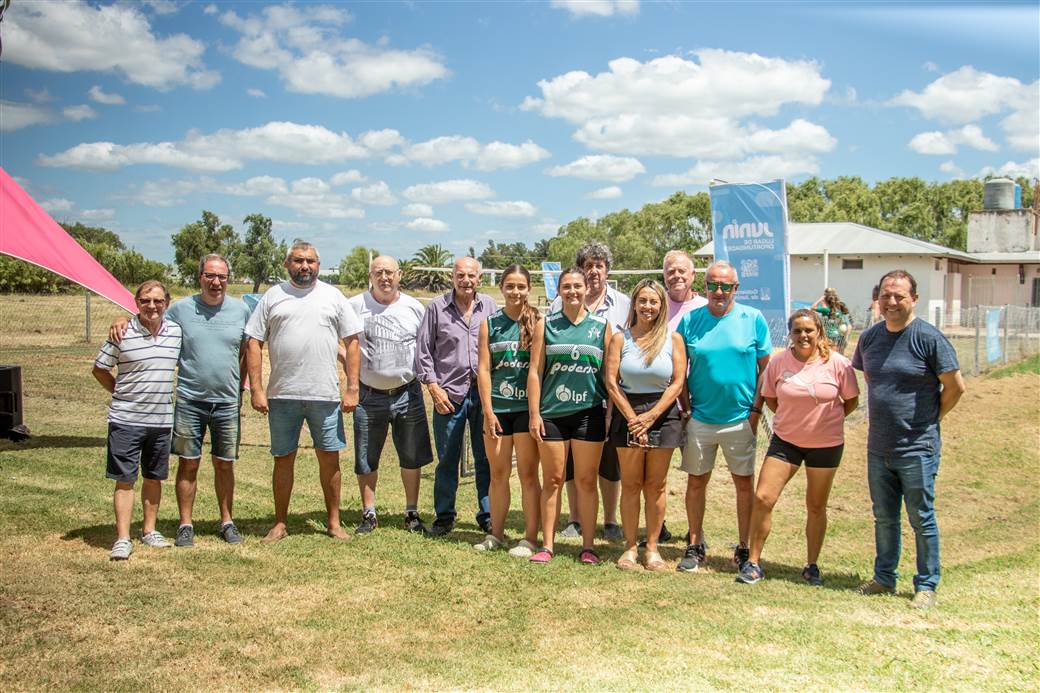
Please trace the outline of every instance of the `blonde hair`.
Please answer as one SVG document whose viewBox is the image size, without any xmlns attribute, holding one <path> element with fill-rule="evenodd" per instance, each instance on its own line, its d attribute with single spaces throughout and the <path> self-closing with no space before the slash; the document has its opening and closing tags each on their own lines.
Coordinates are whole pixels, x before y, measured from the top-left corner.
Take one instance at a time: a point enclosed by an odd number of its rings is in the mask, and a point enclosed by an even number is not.
<svg viewBox="0 0 1040 693">
<path fill-rule="evenodd" d="M 660 308 L 647 334 L 648 338 L 644 346 L 640 346 L 646 365 L 650 365 L 662 351 L 666 340 L 671 336 L 668 327 L 668 311 L 665 291 L 662 285 L 654 279 L 647 278 L 638 282 L 631 293 L 630 299 L 631 303 L 626 327 L 632 328 L 637 322 L 637 299 L 640 292 L 645 289 L 652 290 L 659 298 Z"/>
<path fill-rule="evenodd" d="M 789 336 L 793 326 L 794 321 L 799 318 L 806 317 L 812 320 L 817 330 L 817 350 L 820 357 L 823 362 L 828 362 L 831 350 L 830 347 L 830 342 L 825 333 L 822 319 L 817 311 L 804 308 L 795 311 L 791 314 L 787 322 Z"/>
</svg>

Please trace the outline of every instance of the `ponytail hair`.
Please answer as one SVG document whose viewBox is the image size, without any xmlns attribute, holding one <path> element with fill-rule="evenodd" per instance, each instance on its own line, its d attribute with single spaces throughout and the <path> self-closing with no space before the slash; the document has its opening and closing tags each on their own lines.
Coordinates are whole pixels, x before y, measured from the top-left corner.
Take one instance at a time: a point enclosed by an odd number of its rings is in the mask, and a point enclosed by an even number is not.
<svg viewBox="0 0 1040 693">
<path fill-rule="evenodd" d="M 799 318 L 808 318 L 813 321 L 817 331 L 817 350 L 820 358 L 824 363 L 829 360 L 831 350 L 829 341 L 825 333 L 822 319 L 817 311 L 805 308 L 801 308 L 793 312 L 788 319 L 787 323 L 789 335 L 793 327 L 794 321 Z"/>
<path fill-rule="evenodd" d="M 520 327 L 520 349 L 529 350 L 533 337 L 534 329 L 540 312 L 530 304 L 529 300 L 525 300 L 518 319 L 518 323 Z M 504 285 L 507 277 L 516 274 L 523 276 L 530 291 L 531 285 L 530 271 L 518 264 L 512 264 L 503 271 L 499 284 L 500 290 Z"/>
</svg>

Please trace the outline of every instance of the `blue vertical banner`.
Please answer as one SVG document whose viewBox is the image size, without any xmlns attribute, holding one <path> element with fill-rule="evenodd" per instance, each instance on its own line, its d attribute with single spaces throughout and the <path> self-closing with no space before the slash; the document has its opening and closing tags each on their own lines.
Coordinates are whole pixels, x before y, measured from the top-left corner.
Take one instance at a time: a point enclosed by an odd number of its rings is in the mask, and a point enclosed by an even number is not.
<svg viewBox="0 0 1040 693">
<path fill-rule="evenodd" d="M 557 296 L 558 282 L 561 269 L 561 263 L 547 261 L 541 263 L 542 269 L 542 273 L 547 303 L 551 305 Z"/>
<path fill-rule="evenodd" d="M 991 308 L 986 311 L 986 317 L 985 336 L 987 359 L 988 363 L 992 363 L 1001 359 L 1002 355 L 1002 349 L 1000 337 L 1000 323 L 1002 308 Z"/>
<path fill-rule="evenodd" d="M 790 308 L 790 290 L 786 188 L 783 179 L 761 183 L 718 183 L 709 187 L 712 215 L 715 260 L 728 262 L 736 268 L 740 285 L 735 298 L 738 302 L 758 308 L 768 321 L 774 346 L 781 346 L 786 343 L 787 332 L 786 323 Z"/>
</svg>

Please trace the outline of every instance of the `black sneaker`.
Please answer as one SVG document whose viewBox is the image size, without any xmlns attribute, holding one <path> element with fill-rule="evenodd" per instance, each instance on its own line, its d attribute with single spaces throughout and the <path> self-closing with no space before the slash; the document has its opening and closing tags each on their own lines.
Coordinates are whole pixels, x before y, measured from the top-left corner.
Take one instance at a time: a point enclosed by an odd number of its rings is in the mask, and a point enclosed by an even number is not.
<svg viewBox="0 0 1040 693">
<path fill-rule="evenodd" d="M 809 585 L 819 587 L 823 585 L 821 574 L 817 564 L 807 564 L 801 573 L 802 577 Z"/>
<path fill-rule="evenodd" d="M 194 547 L 194 531 L 192 525 L 180 525 L 177 529 L 175 541 L 174 543 L 176 547 Z"/>
<path fill-rule="evenodd" d="M 682 558 L 677 566 L 677 571 L 682 572 L 696 572 L 706 559 L 706 548 L 704 544 L 695 545 L 691 544 L 687 546 Z"/>
<path fill-rule="evenodd" d="M 404 527 L 406 531 L 415 533 L 426 534 L 428 531 L 417 512 L 406 512 L 404 519 Z"/>
<path fill-rule="evenodd" d="M 239 531 L 232 521 L 222 525 L 219 532 L 224 541 L 230 544 L 238 544 L 243 542 L 243 538 Z"/>
<path fill-rule="evenodd" d="M 355 532 L 356 535 L 361 535 L 370 533 L 374 531 L 378 525 L 376 513 L 367 512 L 363 514 L 360 524 L 356 527 Z"/>
<path fill-rule="evenodd" d="M 484 517 L 482 518 L 478 518 L 477 521 L 478 526 L 482 532 L 486 535 L 492 534 L 492 523 L 490 517 Z"/>
<path fill-rule="evenodd" d="M 738 545 L 734 548 L 733 563 L 740 570 L 743 568 L 744 564 L 748 562 L 749 558 L 749 549 L 745 546 Z"/>
<path fill-rule="evenodd" d="M 443 520 L 439 519 L 434 521 L 434 522 L 427 532 L 428 535 L 434 537 L 442 537 L 446 536 L 452 532 L 454 528 L 454 520 Z"/>
<path fill-rule="evenodd" d="M 743 564 L 740 571 L 735 580 L 736 582 L 746 584 L 755 584 L 764 578 L 764 573 L 761 567 L 757 564 L 746 560 Z"/>
<path fill-rule="evenodd" d="M 673 536 L 664 523 L 662 523 L 662 527 L 659 536 L 658 543 L 666 543 L 672 540 Z M 645 548 L 647 545 L 647 539 L 643 539 L 638 542 L 638 548 Z"/>
</svg>

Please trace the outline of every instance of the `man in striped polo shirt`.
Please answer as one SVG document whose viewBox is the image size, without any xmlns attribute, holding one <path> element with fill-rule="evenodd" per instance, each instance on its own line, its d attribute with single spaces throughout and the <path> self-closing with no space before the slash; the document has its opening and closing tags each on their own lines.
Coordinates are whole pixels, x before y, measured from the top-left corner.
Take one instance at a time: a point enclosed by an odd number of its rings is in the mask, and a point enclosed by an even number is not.
<svg viewBox="0 0 1040 693">
<path fill-rule="evenodd" d="M 143 478 L 141 491 L 143 511 L 142 542 L 156 548 L 168 548 L 170 544 L 155 527 L 161 496 L 161 481 L 167 479 L 173 415 L 173 376 L 181 346 L 181 331 L 179 326 L 163 319 L 170 295 L 161 282 L 149 279 L 136 290 L 135 299 L 139 313 L 130 321 L 126 335 L 118 344 L 107 340 L 96 357 L 92 374 L 112 396 L 108 414 L 108 444 L 106 476 L 116 482 L 113 499 L 117 537 L 110 555 L 111 560 L 125 560 L 131 555 L 130 527 L 133 511 L 134 488 L 139 472 Z"/>
</svg>

